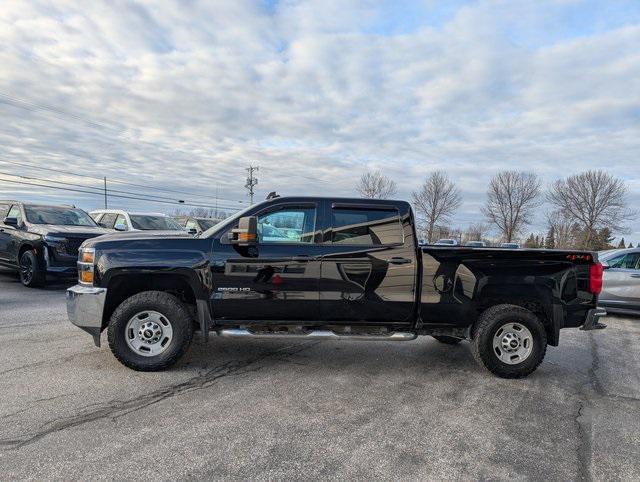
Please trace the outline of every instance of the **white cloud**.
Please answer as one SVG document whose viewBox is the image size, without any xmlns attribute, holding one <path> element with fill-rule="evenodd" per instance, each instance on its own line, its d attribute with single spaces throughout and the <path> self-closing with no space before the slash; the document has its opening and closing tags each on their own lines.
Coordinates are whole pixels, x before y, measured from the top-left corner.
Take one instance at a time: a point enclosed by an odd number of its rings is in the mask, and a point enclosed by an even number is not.
<svg viewBox="0 0 640 482">
<path fill-rule="evenodd" d="M 580 32 L 564 21 L 568 9 L 581 7 L 571 2 L 474 2 L 445 15 L 428 2 L 424 4 L 424 20 L 399 16 L 396 21 L 413 28 L 388 28 L 386 16 L 394 8 L 371 1 L 278 2 L 271 8 L 263 2 L 235 1 L 223 2 L 56 2 L 55 8 L 38 2 L 14 2 L 0 12 L 0 158 L 147 182 L 212 195 L 217 183 L 224 198 L 243 199 L 243 169 L 249 162 L 260 163 L 260 194 L 275 189 L 286 194 L 304 193 L 350 195 L 362 169 L 380 167 L 396 179 L 406 199 L 426 173 L 445 168 L 464 190 L 466 201 L 457 219 L 463 225 L 475 220 L 489 177 L 499 169 L 514 167 L 536 171 L 547 181 L 588 168 L 605 168 L 629 181 L 634 201 L 638 202 L 640 129 L 640 25 L 637 14 L 607 26 L 601 18 L 581 18 L 594 27 Z M 635 241 L 640 242 L 640 224 L 633 227 Z"/>
</svg>

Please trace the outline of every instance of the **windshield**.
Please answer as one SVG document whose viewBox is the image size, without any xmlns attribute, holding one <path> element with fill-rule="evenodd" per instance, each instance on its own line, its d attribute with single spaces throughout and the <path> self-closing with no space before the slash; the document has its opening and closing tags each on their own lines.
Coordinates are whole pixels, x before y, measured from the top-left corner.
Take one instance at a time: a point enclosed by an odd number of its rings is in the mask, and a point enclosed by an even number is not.
<svg viewBox="0 0 640 482">
<path fill-rule="evenodd" d="M 140 230 L 183 230 L 181 226 L 177 222 L 170 218 L 165 216 L 145 215 L 130 215 L 130 218 L 133 228 Z"/>
<path fill-rule="evenodd" d="M 218 220 L 210 219 L 199 219 L 198 221 L 203 231 L 207 230 L 212 227 L 219 222 Z"/>
<path fill-rule="evenodd" d="M 73 226 L 85 226 L 96 227 L 97 225 L 89 215 L 80 209 L 46 206 L 25 206 L 25 212 L 27 221 L 33 224 L 43 224 Z"/>
<path fill-rule="evenodd" d="M 252 205 L 254 206 L 249 206 L 233 215 L 215 224 L 210 228 L 202 232 L 199 237 L 203 238 L 207 238 L 216 233 L 225 227 L 230 225 L 258 205 Z"/>
</svg>

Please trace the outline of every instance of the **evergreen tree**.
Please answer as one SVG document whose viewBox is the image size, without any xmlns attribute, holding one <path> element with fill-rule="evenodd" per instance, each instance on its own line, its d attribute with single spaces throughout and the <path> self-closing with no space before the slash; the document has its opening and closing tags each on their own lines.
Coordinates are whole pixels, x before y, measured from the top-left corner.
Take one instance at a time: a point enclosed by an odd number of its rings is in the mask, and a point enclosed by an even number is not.
<svg viewBox="0 0 640 482">
<path fill-rule="evenodd" d="M 624 249 L 626 246 L 624 239 L 625 238 L 621 238 L 621 239 L 617 247 L 619 249 Z"/>
<path fill-rule="evenodd" d="M 548 230 L 545 241 L 545 245 L 544 247 L 548 249 L 554 249 L 555 247 L 555 229 L 553 225 L 551 225 Z"/>
<path fill-rule="evenodd" d="M 631 249 L 629 248 L 633 248 L 633 244 L 631 243 L 630 242 L 628 248 Z"/>
</svg>

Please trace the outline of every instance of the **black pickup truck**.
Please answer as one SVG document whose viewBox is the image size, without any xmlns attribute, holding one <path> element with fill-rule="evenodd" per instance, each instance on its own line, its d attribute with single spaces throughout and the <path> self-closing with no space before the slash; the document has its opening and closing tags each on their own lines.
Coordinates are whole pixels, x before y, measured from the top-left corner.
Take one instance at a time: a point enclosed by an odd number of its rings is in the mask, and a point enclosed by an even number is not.
<svg viewBox="0 0 640 482">
<path fill-rule="evenodd" d="M 302 197 L 274 198 L 258 204 L 210 228 L 196 238 L 179 238 L 141 232 L 110 234 L 86 241 L 80 248 L 78 267 L 80 283 L 67 291 L 67 305 L 70 321 L 91 334 L 99 347 L 101 331 L 107 329 L 110 348 L 119 361 L 134 370 L 161 370 L 175 363 L 188 348 L 195 330 L 200 330 L 206 340 L 211 332 L 223 337 L 294 337 L 304 339 L 332 339 L 406 341 L 427 334 L 448 345 L 469 339 L 475 359 L 496 375 L 510 379 L 529 375 L 542 361 L 548 345 L 558 346 L 560 329 L 581 327 L 585 330 L 605 328 L 598 320 L 605 312 L 595 307 L 602 283 L 602 267 L 594 253 L 577 251 L 418 246 L 413 213 L 408 202 L 399 201 Z"/>
</svg>

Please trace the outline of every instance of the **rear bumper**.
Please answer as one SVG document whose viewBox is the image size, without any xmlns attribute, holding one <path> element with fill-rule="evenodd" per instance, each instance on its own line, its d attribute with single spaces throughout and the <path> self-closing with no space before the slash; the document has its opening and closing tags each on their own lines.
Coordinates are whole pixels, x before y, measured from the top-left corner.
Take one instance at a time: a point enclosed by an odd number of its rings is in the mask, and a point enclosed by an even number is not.
<svg viewBox="0 0 640 482">
<path fill-rule="evenodd" d="M 586 331 L 606 328 L 606 325 L 599 322 L 599 319 L 607 314 L 606 310 L 602 308 L 595 308 L 589 310 L 587 314 L 586 321 L 580 329 Z"/>
<path fill-rule="evenodd" d="M 75 285 L 67 290 L 66 294 L 67 310 L 69 320 L 75 325 L 92 335 L 97 346 L 99 346 L 100 334 L 102 330 L 102 320 L 107 290 L 106 288 L 95 287 L 79 285 Z"/>
</svg>

